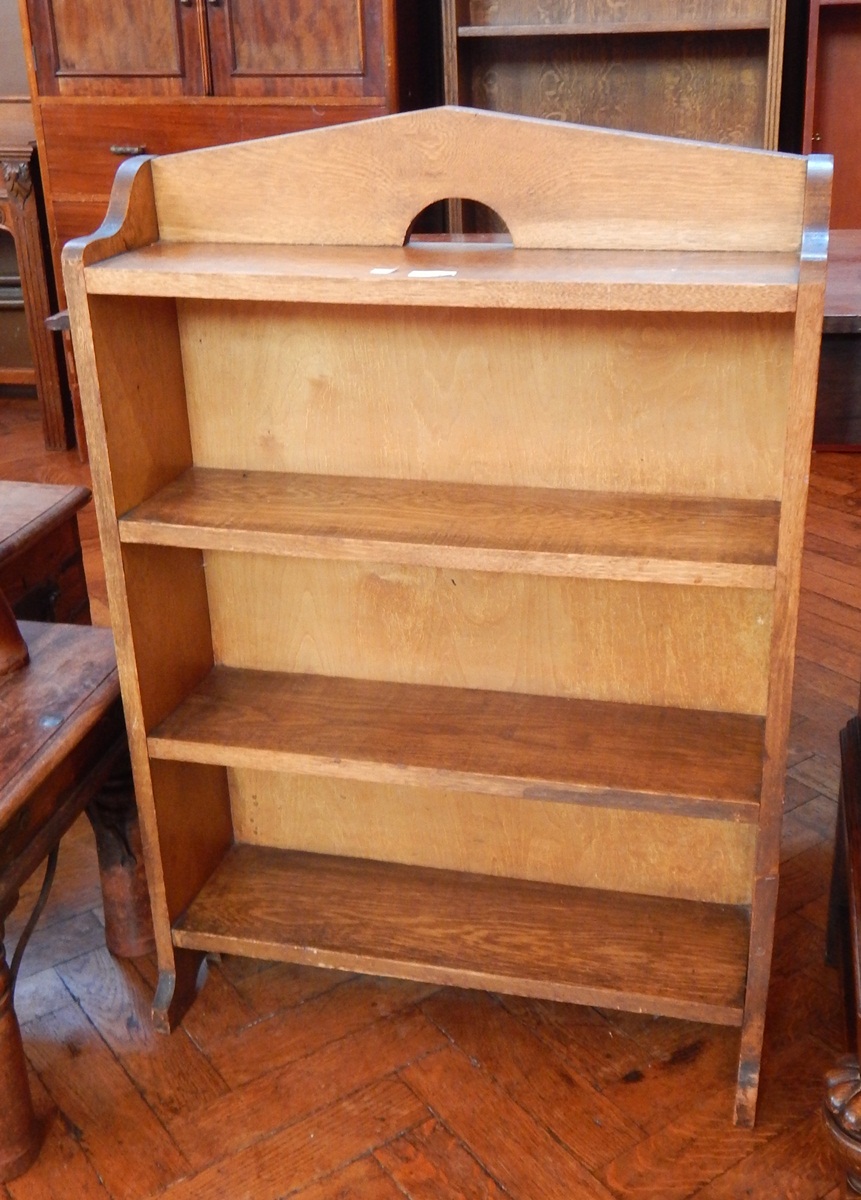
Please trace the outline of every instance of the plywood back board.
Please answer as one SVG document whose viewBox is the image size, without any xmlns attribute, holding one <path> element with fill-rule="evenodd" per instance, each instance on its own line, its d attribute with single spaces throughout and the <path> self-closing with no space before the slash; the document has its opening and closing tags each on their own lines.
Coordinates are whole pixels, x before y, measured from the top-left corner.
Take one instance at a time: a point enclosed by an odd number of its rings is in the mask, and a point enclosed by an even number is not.
<svg viewBox="0 0 861 1200">
<path fill-rule="evenodd" d="M 234 828 L 237 841 L 312 851 L 613 890 L 735 904 L 749 902 L 755 846 L 754 827 L 747 824 L 512 799 L 446 791 L 242 770 L 229 772 Z"/>
<path fill-rule="evenodd" d="M 210 552 L 204 557 L 216 662 L 249 668 L 598 699 L 757 714 L 766 712 L 772 600 L 769 592 L 531 576 Z"/>
<path fill-rule="evenodd" d="M 786 403 L 792 360 L 792 317 L 778 314 L 577 313 L 427 309 L 178 301 L 184 372 L 196 466 L 743 498 L 781 498 Z"/>
</svg>

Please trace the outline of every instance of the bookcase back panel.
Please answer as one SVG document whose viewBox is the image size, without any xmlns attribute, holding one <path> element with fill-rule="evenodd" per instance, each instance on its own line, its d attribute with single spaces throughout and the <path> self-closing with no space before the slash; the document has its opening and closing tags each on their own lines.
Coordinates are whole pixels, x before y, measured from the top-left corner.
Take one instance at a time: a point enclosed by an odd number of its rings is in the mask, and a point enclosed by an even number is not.
<svg viewBox="0 0 861 1200">
<path fill-rule="evenodd" d="M 467 92 L 471 104 L 496 111 L 529 114 L 552 119 L 749 146 L 763 146 L 768 88 L 768 30 L 644 35 L 569 37 L 536 35 L 527 39 L 462 39 L 459 50 L 468 79 Z M 608 97 L 608 62 L 612 64 L 611 102 Z"/>
<path fill-rule="evenodd" d="M 735 904 L 749 902 L 755 843 L 754 825 L 536 801 L 525 802 L 505 797 L 245 770 L 229 771 L 235 837 L 241 842 L 590 887 Z"/>
<path fill-rule="evenodd" d="M 748 498 L 779 498 L 793 323 L 789 315 L 585 313 L 430 309 L 401 309 L 183 301 L 178 306 L 194 459 L 198 466 Z"/>
<path fill-rule="evenodd" d="M 215 660 L 229 666 L 538 694 L 557 695 L 757 714 L 765 713 L 771 628 L 770 592 L 543 577 L 209 552 L 205 557 Z"/>
</svg>

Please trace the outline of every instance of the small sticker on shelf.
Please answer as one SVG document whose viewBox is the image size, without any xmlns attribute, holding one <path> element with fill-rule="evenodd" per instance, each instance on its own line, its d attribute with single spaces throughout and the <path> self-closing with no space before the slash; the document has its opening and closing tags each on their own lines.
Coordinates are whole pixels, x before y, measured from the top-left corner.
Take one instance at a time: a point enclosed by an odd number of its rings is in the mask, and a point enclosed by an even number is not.
<svg viewBox="0 0 861 1200">
<path fill-rule="evenodd" d="M 370 270 L 370 274 L 375 275 L 389 275 L 394 273 L 399 269 L 395 267 L 388 268 L 384 267 L 378 267 Z"/>
<path fill-rule="evenodd" d="M 454 277 L 458 274 L 456 270 L 429 270 L 413 269 L 408 274 L 408 278 L 434 279 L 439 278 Z"/>
</svg>

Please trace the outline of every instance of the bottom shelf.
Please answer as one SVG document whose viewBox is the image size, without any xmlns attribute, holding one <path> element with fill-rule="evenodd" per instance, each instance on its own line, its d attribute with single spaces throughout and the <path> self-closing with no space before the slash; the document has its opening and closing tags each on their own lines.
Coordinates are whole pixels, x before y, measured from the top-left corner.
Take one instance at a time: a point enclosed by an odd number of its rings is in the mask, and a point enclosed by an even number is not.
<svg viewBox="0 0 861 1200">
<path fill-rule="evenodd" d="M 236 844 L 175 925 L 172 940 L 179 947 L 287 961 L 731 1025 L 741 1025 L 749 938 L 749 913 L 746 908 L 640 896 Z"/>
</svg>

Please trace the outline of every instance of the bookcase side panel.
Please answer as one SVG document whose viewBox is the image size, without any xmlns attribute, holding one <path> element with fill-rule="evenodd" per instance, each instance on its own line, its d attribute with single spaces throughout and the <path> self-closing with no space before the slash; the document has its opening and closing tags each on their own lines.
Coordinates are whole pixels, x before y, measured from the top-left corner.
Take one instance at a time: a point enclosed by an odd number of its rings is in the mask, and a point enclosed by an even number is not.
<svg viewBox="0 0 861 1200">
<path fill-rule="evenodd" d="M 732 904 L 749 903 L 755 843 L 755 828 L 749 824 L 515 799 L 418 787 L 405 787 L 245 770 L 230 771 L 234 827 L 237 841 L 263 845 L 594 888 Z"/>
<path fill-rule="evenodd" d="M 98 374 L 111 487 L 117 516 L 122 514 L 175 477 L 192 462 L 185 388 L 175 302 L 169 299 L 93 296 L 89 297 L 96 367 Z"/>
<path fill-rule="evenodd" d="M 771 594 L 765 591 L 573 579 L 212 552 L 205 555 L 216 661 L 228 666 L 596 699 L 761 714 L 766 708 L 771 632 Z"/>
<path fill-rule="evenodd" d="M 194 459 L 197 466 L 674 494 L 779 499 L 792 336 L 791 316 L 735 314 L 563 313 L 487 310 L 403 309 L 183 301 L 179 310 Z"/>
<path fill-rule="evenodd" d="M 180 587 L 174 598 L 174 579 L 150 575 L 142 590 L 140 573 L 135 571 L 119 542 L 117 516 L 174 477 L 190 463 L 190 445 L 175 303 L 171 301 L 85 296 L 81 287 L 76 292 L 79 328 L 76 347 L 83 370 L 82 380 L 100 536 L 105 560 L 108 595 L 145 852 L 160 970 L 169 975 L 177 966 L 171 941 L 164 872 L 145 737 L 146 720 L 164 703 L 176 702 L 170 696 L 154 701 L 153 690 L 163 694 L 163 680 L 169 679 L 171 670 L 161 661 L 158 642 L 185 655 L 185 636 L 198 648 L 197 613 L 189 612 Z M 203 637 L 208 643 L 203 657 L 211 662 L 208 620 Z"/>
</svg>

